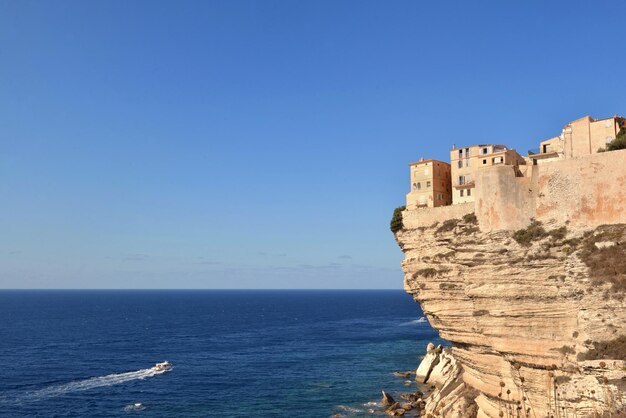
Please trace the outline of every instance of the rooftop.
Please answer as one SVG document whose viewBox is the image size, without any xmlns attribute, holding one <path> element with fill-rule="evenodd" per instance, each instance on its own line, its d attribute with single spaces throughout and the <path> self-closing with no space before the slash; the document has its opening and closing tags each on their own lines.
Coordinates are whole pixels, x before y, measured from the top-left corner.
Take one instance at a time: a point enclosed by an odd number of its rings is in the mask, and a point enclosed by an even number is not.
<svg viewBox="0 0 626 418">
<path fill-rule="evenodd" d="M 448 165 L 450 165 L 449 163 L 439 160 L 432 159 L 428 159 L 424 160 L 425 159 L 421 159 L 418 161 L 409 163 L 409 166 L 424 164 L 430 162 L 436 162 Z"/>
</svg>

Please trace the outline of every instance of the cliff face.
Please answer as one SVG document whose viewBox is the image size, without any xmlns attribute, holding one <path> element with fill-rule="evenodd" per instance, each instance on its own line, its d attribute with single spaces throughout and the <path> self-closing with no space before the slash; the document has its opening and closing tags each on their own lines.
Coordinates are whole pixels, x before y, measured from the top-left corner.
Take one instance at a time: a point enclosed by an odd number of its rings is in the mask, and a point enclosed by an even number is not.
<svg viewBox="0 0 626 418">
<path fill-rule="evenodd" d="M 395 235 L 405 257 L 402 265 L 405 275 L 405 289 L 420 304 L 429 321 L 453 346 L 449 351 L 430 353 L 441 361 L 452 358 L 456 362 L 454 374 L 434 373 L 428 382 L 438 387 L 428 401 L 427 411 L 438 416 L 479 417 L 574 417 L 601 416 L 601 411 L 616 411 L 626 405 L 626 225 L 622 224 L 595 227 L 573 226 L 567 222 L 556 221 L 531 224 L 521 232 L 506 230 L 482 232 L 479 219 L 470 212 L 463 217 L 419 226 L 413 222 Z M 468 212 L 468 207 L 448 210 Z M 421 372 L 417 378 L 425 379 L 427 373 Z"/>
</svg>

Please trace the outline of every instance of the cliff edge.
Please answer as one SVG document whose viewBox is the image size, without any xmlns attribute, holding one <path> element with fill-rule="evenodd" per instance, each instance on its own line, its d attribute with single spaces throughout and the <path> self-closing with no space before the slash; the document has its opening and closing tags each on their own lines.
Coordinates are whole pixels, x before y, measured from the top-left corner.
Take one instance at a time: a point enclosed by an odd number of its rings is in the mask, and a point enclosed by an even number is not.
<svg viewBox="0 0 626 418">
<path fill-rule="evenodd" d="M 402 228 L 394 234 L 405 256 L 402 266 L 405 276 L 405 289 L 421 306 L 431 325 L 453 346 L 449 349 L 430 350 L 417 372 L 418 379 L 436 387 L 427 401 L 426 412 L 434 416 L 459 417 L 573 417 L 614 416 L 626 406 L 626 151 L 618 151 L 529 168 L 528 175 L 520 178 L 503 167 L 486 170 L 477 181 L 490 186 L 479 192 L 476 203 L 402 212 Z M 442 369 L 444 363 L 451 372 Z"/>
</svg>

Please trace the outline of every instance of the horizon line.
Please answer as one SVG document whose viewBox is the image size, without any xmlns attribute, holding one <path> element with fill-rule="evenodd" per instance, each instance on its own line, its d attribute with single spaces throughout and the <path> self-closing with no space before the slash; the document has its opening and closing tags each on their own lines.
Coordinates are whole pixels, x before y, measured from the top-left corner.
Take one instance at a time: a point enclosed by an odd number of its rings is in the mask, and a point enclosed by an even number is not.
<svg viewBox="0 0 626 418">
<path fill-rule="evenodd" d="M 277 290 L 292 291 L 366 291 L 389 290 L 400 290 L 405 291 L 401 288 L 0 288 L 0 292 L 5 291 L 273 291 Z"/>
</svg>

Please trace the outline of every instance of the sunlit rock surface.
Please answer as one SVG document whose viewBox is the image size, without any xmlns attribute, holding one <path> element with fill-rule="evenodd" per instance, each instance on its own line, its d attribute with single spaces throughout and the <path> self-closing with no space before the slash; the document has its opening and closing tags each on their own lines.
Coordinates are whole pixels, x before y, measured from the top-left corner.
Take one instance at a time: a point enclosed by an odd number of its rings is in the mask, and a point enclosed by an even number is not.
<svg viewBox="0 0 626 418">
<path fill-rule="evenodd" d="M 626 403 L 626 342 L 619 338 L 626 335 L 626 306 L 621 271 L 626 255 L 626 225 L 601 227 L 571 227 L 565 222 L 546 222 L 528 230 L 531 237 L 527 242 L 520 243 L 513 239 L 514 231 L 481 232 L 480 219 L 468 216 L 418 227 L 406 227 L 395 235 L 405 255 L 402 265 L 405 275 L 405 289 L 420 304 L 432 326 L 454 346 L 440 351 L 431 346 L 416 374 L 418 379 L 436 387 L 427 401 L 427 412 L 436 416 L 457 417 L 544 417 L 549 415 L 574 417 L 599 416 L 602 411 L 617 410 Z M 518 233 L 517 238 L 523 240 L 529 237 Z"/>
</svg>

